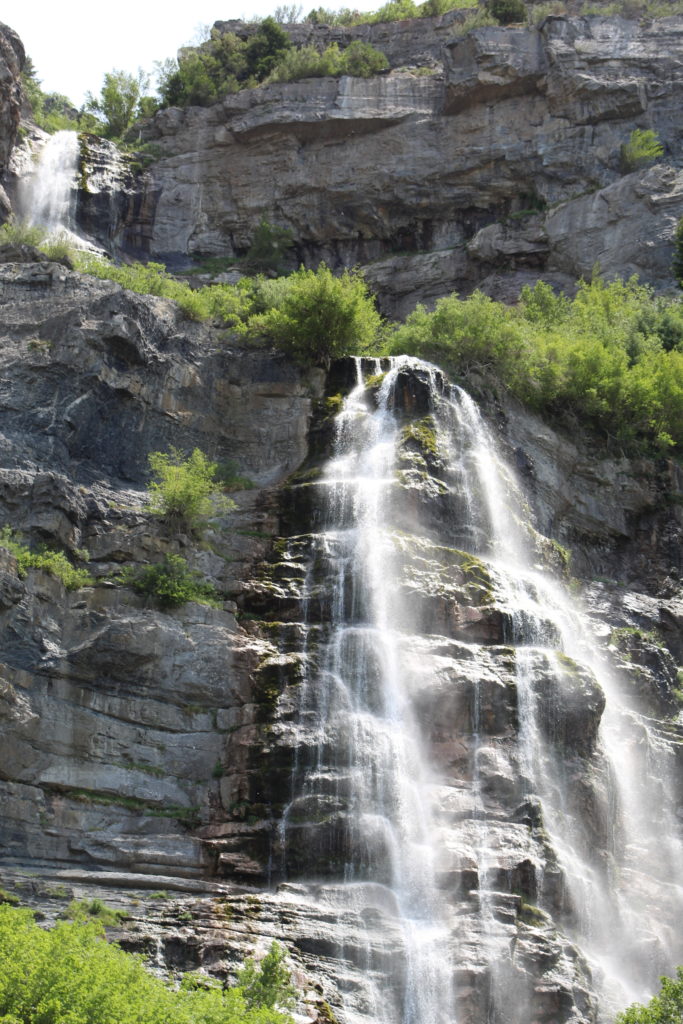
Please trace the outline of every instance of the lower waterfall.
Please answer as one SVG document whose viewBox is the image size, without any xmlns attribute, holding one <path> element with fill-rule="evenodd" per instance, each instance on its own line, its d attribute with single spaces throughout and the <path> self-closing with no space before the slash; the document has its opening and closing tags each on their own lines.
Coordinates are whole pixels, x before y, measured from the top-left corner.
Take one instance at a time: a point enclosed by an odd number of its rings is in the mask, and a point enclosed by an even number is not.
<svg viewBox="0 0 683 1024">
<path fill-rule="evenodd" d="M 311 522 L 312 532 L 285 537 L 268 586 L 286 609 L 281 663 L 299 668 L 269 741 L 272 764 L 289 766 L 270 851 L 270 882 L 295 890 L 330 926 L 322 944 L 343 1000 L 343 1022 L 380 1021 L 384 1024 L 546 1024 L 606 1022 L 630 1001 L 650 995 L 658 978 L 683 958 L 683 847 L 674 794 L 672 754 L 660 727 L 639 710 L 594 635 L 590 621 L 556 572 L 557 547 L 536 529 L 525 495 L 471 398 L 426 362 L 404 358 L 357 361 L 348 396 L 333 398 L 325 463 L 309 469 L 290 489 L 289 523 Z"/>
</svg>

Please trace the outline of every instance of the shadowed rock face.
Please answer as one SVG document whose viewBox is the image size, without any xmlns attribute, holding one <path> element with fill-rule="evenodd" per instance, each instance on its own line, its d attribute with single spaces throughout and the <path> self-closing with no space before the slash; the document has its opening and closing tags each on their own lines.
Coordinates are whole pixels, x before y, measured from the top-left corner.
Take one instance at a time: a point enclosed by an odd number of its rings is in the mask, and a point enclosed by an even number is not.
<svg viewBox="0 0 683 1024">
<path fill-rule="evenodd" d="M 128 294 L 112 283 L 85 279 L 53 264 L 35 263 L 0 266 L 1 344 L 2 524 L 71 553 L 87 547 L 94 586 L 67 594 L 57 580 L 33 569 L 22 580 L 9 553 L 0 561 L 0 794 L 0 877 L 51 919 L 71 897 L 101 897 L 131 914 L 117 937 L 164 969 L 205 968 L 225 977 L 240 957 L 278 936 L 294 956 L 308 1019 L 315 1019 L 325 998 L 344 1022 L 377 1020 L 377 995 L 406 952 L 386 883 L 391 874 L 385 837 L 354 832 L 343 764 L 354 737 L 341 726 L 321 749 L 312 726 L 322 692 L 302 688 L 319 670 L 336 615 L 328 571 L 334 548 L 321 555 L 321 472 L 336 430 L 321 401 L 306 438 L 319 380 L 304 381 L 282 358 L 262 350 L 240 351 L 211 329 L 185 321 L 167 301 Z M 518 746 L 524 724 L 519 669 L 525 663 L 542 743 L 563 763 L 571 783 L 566 813 L 582 823 L 583 842 L 601 852 L 610 845 L 609 772 L 598 736 L 606 699 L 593 674 L 570 658 L 553 662 L 554 624 L 540 621 L 544 647 L 520 644 L 503 577 L 480 550 L 485 523 L 465 529 L 467 497 L 457 491 L 452 459 L 437 442 L 430 377 L 423 369 L 398 373 L 391 406 L 398 423 L 390 565 L 398 602 L 402 673 L 410 683 L 414 716 L 434 772 L 435 883 L 448 910 L 459 1019 L 464 1024 L 601 1020 L 594 982 L 573 938 L 578 915 Z M 674 558 L 680 533 L 679 477 L 673 467 L 602 459 L 515 408 L 492 410 L 503 446 L 524 477 L 538 530 L 573 546 L 579 574 L 604 577 L 586 587 L 594 631 L 612 643 L 648 717 L 675 714 L 673 658 L 680 660 L 681 603 Z M 146 453 L 171 445 L 236 462 L 258 487 L 234 495 L 239 507 L 208 530 L 203 539 L 174 535 L 145 511 Z M 156 561 L 166 552 L 180 552 L 227 596 L 219 609 L 189 604 L 166 614 L 116 581 L 123 566 Z M 331 768 L 292 802 L 295 773 L 317 757 Z M 355 381 L 355 365 L 333 365 L 329 389 L 347 392 Z M 662 717 L 659 738 L 680 759 L 680 726 Z M 360 625 L 365 613 L 357 594 L 346 599 L 342 613 Z M 552 564 L 557 552 L 538 534 L 537 557 Z M 492 951 L 513 946 L 516 954 L 492 970 Z M 380 400 L 376 378 L 363 399 L 370 412 Z M 347 863 L 356 863 L 358 888 L 350 894 L 345 873 Z M 503 1012 L 505 991 L 516 992 L 514 1010 Z M 355 515 L 349 502 L 337 511 L 345 523 Z M 485 838 L 492 855 L 485 864 L 478 853 Z M 366 376 L 389 368 L 366 363 Z M 388 1016 L 399 1020 L 400 996 Z M 435 392 L 449 393 L 439 376 Z"/>
</svg>

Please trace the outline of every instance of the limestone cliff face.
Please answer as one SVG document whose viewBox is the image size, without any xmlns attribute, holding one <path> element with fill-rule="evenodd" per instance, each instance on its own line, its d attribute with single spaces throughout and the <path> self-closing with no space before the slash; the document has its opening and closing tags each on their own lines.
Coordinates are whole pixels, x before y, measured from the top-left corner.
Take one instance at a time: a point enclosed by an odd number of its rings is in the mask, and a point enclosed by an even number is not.
<svg viewBox="0 0 683 1024">
<path fill-rule="evenodd" d="M 73 554 L 86 547 L 94 585 L 68 594 L 57 580 L 33 569 L 21 580 L 8 552 L 0 564 L 0 794 L 0 878 L 51 919 L 71 898 L 98 895 L 130 915 L 116 937 L 167 970 L 201 967 L 225 976 L 238 958 L 277 937 L 289 947 L 308 1020 L 326 1014 L 325 999 L 343 1022 L 374 1020 L 373 1000 L 403 939 L 385 898 L 361 910 L 347 902 L 343 863 L 354 845 L 345 829 L 344 786 L 330 771 L 283 824 L 283 810 L 313 746 L 301 682 L 316 662 L 333 615 L 331 587 L 314 544 L 321 526 L 320 469 L 329 455 L 339 397 L 354 385 L 356 367 L 347 362 L 334 365 L 323 401 L 318 377 L 305 379 L 280 357 L 263 350 L 236 350 L 221 332 L 186 321 L 164 300 L 130 295 L 111 283 L 84 279 L 56 265 L 36 263 L 0 267 L 3 525 Z M 530 665 L 540 705 L 538 728 L 564 759 L 572 786 L 571 814 L 584 821 L 591 844 L 609 858 L 605 796 L 608 774 L 597 733 L 606 700 L 591 674 L 567 660 L 559 676 L 551 672 L 546 654 L 517 649 L 508 606 L 483 561 L 468 554 L 452 520 L 452 500 L 467 508 L 448 461 L 423 432 L 430 409 L 425 375 L 407 370 L 395 388 L 395 412 L 403 430 L 394 489 L 397 578 L 413 612 L 399 625 L 409 639 L 403 666 L 417 682 L 417 715 L 439 783 L 435 802 L 441 851 L 436 879 L 454 921 L 450 940 L 460 1022 L 606 1020 L 610 1005 L 573 939 L 573 910 L 518 749 L 521 711 L 518 659 Z M 487 397 L 488 418 L 531 503 L 538 559 L 563 571 L 563 553 L 548 537 L 571 547 L 597 642 L 607 646 L 659 743 L 679 765 L 683 749 L 675 672 L 681 660 L 681 475 L 673 464 L 608 459 L 564 438 L 516 407 L 504 408 Z M 148 451 L 199 446 L 219 461 L 235 460 L 256 487 L 236 494 L 237 510 L 223 515 L 201 541 L 168 532 L 145 508 Z M 168 614 L 143 601 L 117 579 L 123 566 L 156 561 L 166 552 L 180 552 L 226 595 L 220 609 L 188 604 Z M 647 856 L 628 882 L 634 901 L 666 892 Z M 503 1014 L 496 986 L 515 985 L 517 1015 Z M 646 935 L 648 975 L 662 966 L 657 937 Z M 492 949 L 517 950 L 502 974 L 492 969 Z M 484 823 L 494 851 L 484 869 L 478 855 Z M 377 383 L 367 389 L 367 409 L 376 401 Z"/>
<path fill-rule="evenodd" d="M 20 75 L 25 59 L 24 48 L 19 38 L 11 28 L 0 22 L 0 180 L 7 168 L 10 155 L 15 143 L 20 120 L 22 96 L 20 80 Z M 0 214 L 4 220 L 9 210 L 9 202 L 4 191 L 0 186 Z"/>
<path fill-rule="evenodd" d="M 597 259 L 607 274 L 638 275 L 660 285 L 670 282 L 671 234 L 683 210 L 678 112 L 681 101 L 680 55 L 683 23 L 680 18 L 638 22 L 615 19 L 550 17 L 537 28 L 481 28 L 459 37 L 454 18 L 417 20 L 383 27 L 381 40 L 392 59 L 392 72 L 369 79 L 312 79 L 242 92 L 209 109 L 165 110 L 143 132 L 165 151 L 150 173 L 148 188 L 155 197 L 149 235 L 150 253 L 160 257 L 245 253 L 261 216 L 293 230 L 296 259 L 363 265 L 389 312 L 402 314 L 417 300 L 485 284 L 504 296 L 529 275 L 543 274 L 565 284 L 590 270 Z M 623 175 L 619 151 L 634 127 L 655 129 L 666 150 L 660 166 Z M 409 34 L 413 58 L 405 56 Z"/>
</svg>

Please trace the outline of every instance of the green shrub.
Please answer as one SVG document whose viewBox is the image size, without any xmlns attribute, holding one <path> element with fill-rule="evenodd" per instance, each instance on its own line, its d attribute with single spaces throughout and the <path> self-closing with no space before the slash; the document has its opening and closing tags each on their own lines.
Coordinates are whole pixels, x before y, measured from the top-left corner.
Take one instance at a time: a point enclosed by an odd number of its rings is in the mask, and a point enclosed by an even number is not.
<svg viewBox="0 0 683 1024">
<path fill-rule="evenodd" d="M 286 33 L 271 16 L 260 22 L 257 31 L 247 39 L 242 39 L 233 33 L 221 33 L 213 29 L 210 39 L 195 49 L 187 47 L 181 50 L 177 61 L 167 61 L 157 67 L 160 80 L 161 106 L 210 105 L 238 89 L 252 87 L 265 80 L 292 45 Z"/>
<path fill-rule="evenodd" d="M 371 347 L 377 337 L 381 321 L 363 278 L 358 273 L 345 270 L 341 276 L 335 277 L 323 262 L 316 271 L 301 268 L 285 280 L 284 294 L 278 305 L 248 319 L 247 330 L 251 333 L 263 334 L 301 363 L 325 363 L 331 358 L 366 350 Z"/>
<path fill-rule="evenodd" d="M 286 948 L 273 941 L 267 954 L 258 965 L 252 958 L 246 960 L 242 969 L 237 972 L 237 983 L 243 992 L 246 1004 L 251 1009 L 261 1006 L 272 1008 L 278 1006 L 284 1009 L 294 1006 L 296 999 L 296 992 L 290 983 L 290 974 L 285 966 Z"/>
<path fill-rule="evenodd" d="M 245 258 L 244 262 L 247 268 L 258 273 L 281 273 L 283 262 L 287 252 L 293 244 L 293 236 L 289 229 L 270 224 L 263 216 L 255 232 L 254 238 Z"/>
<path fill-rule="evenodd" d="M 472 29 L 495 25 L 499 23 L 492 16 L 487 9 L 482 7 L 475 10 L 466 16 L 463 22 L 453 24 L 454 32 L 458 35 L 464 35 Z"/>
<path fill-rule="evenodd" d="M 0 226 L 0 244 L 25 245 L 40 248 L 46 237 L 46 233 L 43 228 L 23 222 L 11 219 Z"/>
<path fill-rule="evenodd" d="M 101 899 L 95 898 L 89 901 L 85 900 L 71 900 L 67 907 L 59 916 L 64 919 L 82 922 L 94 919 L 98 920 L 102 925 L 115 927 L 128 916 L 124 911 L 109 908 Z"/>
<path fill-rule="evenodd" d="M 104 940 L 100 921 L 63 922 L 48 930 L 38 927 L 30 911 L 0 905 L 0 1019 L 7 1024 L 125 1024 L 291 1024 L 291 1019 L 272 1007 L 283 1001 L 276 996 L 274 1004 L 249 1004 L 240 988 L 224 989 L 219 985 L 182 985 L 176 992 L 144 968 L 141 959 Z"/>
<path fill-rule="evenodd" d="M 508 25 L 513 23 L 526 22 L 526 6 L 523 0 L 487 0 L 487 8 L 492 17 L 501 25 Z"/>
<path fill-rule="evenodd" d="M 621 164 L 623 172 L 627 173 L 648 166 L 664 154 L 664 149 L 656 133 L 652 130 L 633 129 L 628 142 L 621 146 Z"/>
<path fill-rule="evenodd" d="M 87 570 L 75 568 L 64 553 L 44 548 L 34 552 L 17 537 L 13 537 L 13 532 L 10 527 L 6 526 L 0 531 L 0 546 L 5 547 L 17 560 L 17 570 L 20 578 L 25 578 L 29 569 L 32 568 L 44 571 L 59 580 L 67 590 L 75 590 L 92 584 L 93 580 Z"/>
<path fill-rule="evenodd" d="M 585 425 L 635 452 L 644 447 L 666 450 L 683 442 L 683 310 L 679 302 L 656 297 L 650 289 L 635 280 L 606 283 L 598 277 L 590 283 L 582 282 L 573 301 L 554 294 L 546 283 L 523 289 L 519 306 L 512 309 L 476 292 L 464 301 L 454 295 L 440 300 L 432 314 L 419 306 L 388 340 L 388 352 L 408 352 L 435 361 L 456 374 L 483 374 L 497 378 L 532 409 L 561 418 L 577 415 Z"/>
<path fill-rule="evenodd" d="M 200 573 L 190 569 L 185 559 L 179 555 L 169 554 L 159 563 L 137 569 L 125 570 L 119 580 L 143 595 L 154 598 L 160 607 L 165 609 L 177 607 L 189 601 L 216 606 L 219 602 L 219 595 L 213 586 L 205 581 Z"/>
<path fill-rule="evenodd" d="M 140 294 L 156 295 L 173 300 L 190 319 L 196 320 L 219 319 L 228 324 L 238 323 L 246 315 L 248 304 L 245 289 L 228 285 L 212 285 L 196 290 L 191 288 L 187 282 L 177 280 L 167 272 L 163 264 L 152 262 L 145 264 L 139 262 L 118 266 L 107 260 L 85 253 L 78 253 L 74 255 L 78 271 L 103 279 L 115 281 L 123 287 Z"/>
<path fill-rule="evenodd" d="M 147 456 L 154 478 L 149 485 L 149 509 L 153 514 L 161 516 L 178 526 L 182 526 L 197 533 L 204 524 L 209 515 L 216 511 L 226 511 L 235 506 L 227 499 L 223 499 L 219 509 L 212 497 L 217 489 L 215 478 L 218 467 L 199 449 L 195 449 L 187 459 L 178 449 L 172 448 L 167 453 L 153 452 Z"/>
<path fill-rule="evenodd" d="M 315 46 L 309 45 L 290 49 L 274 68 L 267 81 L 291 81 L 314 77 L 333 77 L 343 75 L 358 77 L 369 77 L 389 66 L 386 56 L 367 42 L 355 40 L 342 50 L 335 41 L 323 51 L 317 50 Z"/>
<path fill-rule="evenodd" d="M 616 1024 L 679 1024 L 683 1019 L 683 967 L 677 967 L 676 978 L 660 977 L 661 987 L 660 993 L 652 998 L 647 1005 L 634 1004 L 621 1013 L 617 1014 Z"/>
<path fill-rule="evenodd" d="M 343 50 L 341 58 L 341 73 L 351 76 L 360 77 L 369 77 L 384 69 L 388 68 L 389 64 L 385 55 L 367 42 L 359 40 L 354 40 Z"/>
</svg>

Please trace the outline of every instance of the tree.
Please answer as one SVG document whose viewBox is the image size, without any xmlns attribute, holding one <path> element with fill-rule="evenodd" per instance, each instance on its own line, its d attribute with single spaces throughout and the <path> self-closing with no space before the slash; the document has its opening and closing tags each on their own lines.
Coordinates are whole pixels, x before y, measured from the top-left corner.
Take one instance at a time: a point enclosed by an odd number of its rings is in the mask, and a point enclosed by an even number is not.
<svg viewBox="0 0 683 1024">
<path fill-rule="evenodd" d="M 252 957 L 246 960 L 242 969 L 237 972 L 237 983 L 243 994 L 246 1004 L 249 1009 L 261 1006 L 273 1009 L 277 1007 L 284 1009 L 292 1007 L 296 1000 L 296 992 L 291 983 L 291 975 L 284 963 L 286 956 L 286 948 L 274 941 L 271 945 L 269 951 L 258 966 Z"/>
<path fill-rule="evenodd" d="M 661 991 L 651 999 L 647 1005 L 634 1004 L 621 1013 L 617 1015 L 616 1024 L 680 1024 L 683 1020 L 683 967 L 677 967 L 677 978 L 661 977 Z"/>
<path fill-rule="evenodd" d="M 104 81 L 99 98 L 88 92 L 84 109 L 95 114 L 103 122 L 103 134 L 108 138 L 122 138 L 135 119 L 141 98 L 149 83 L 148 76 L 139 69 L 136 75 L 120 70 L 114 70 L 104 75 Z"/>
</svg>

